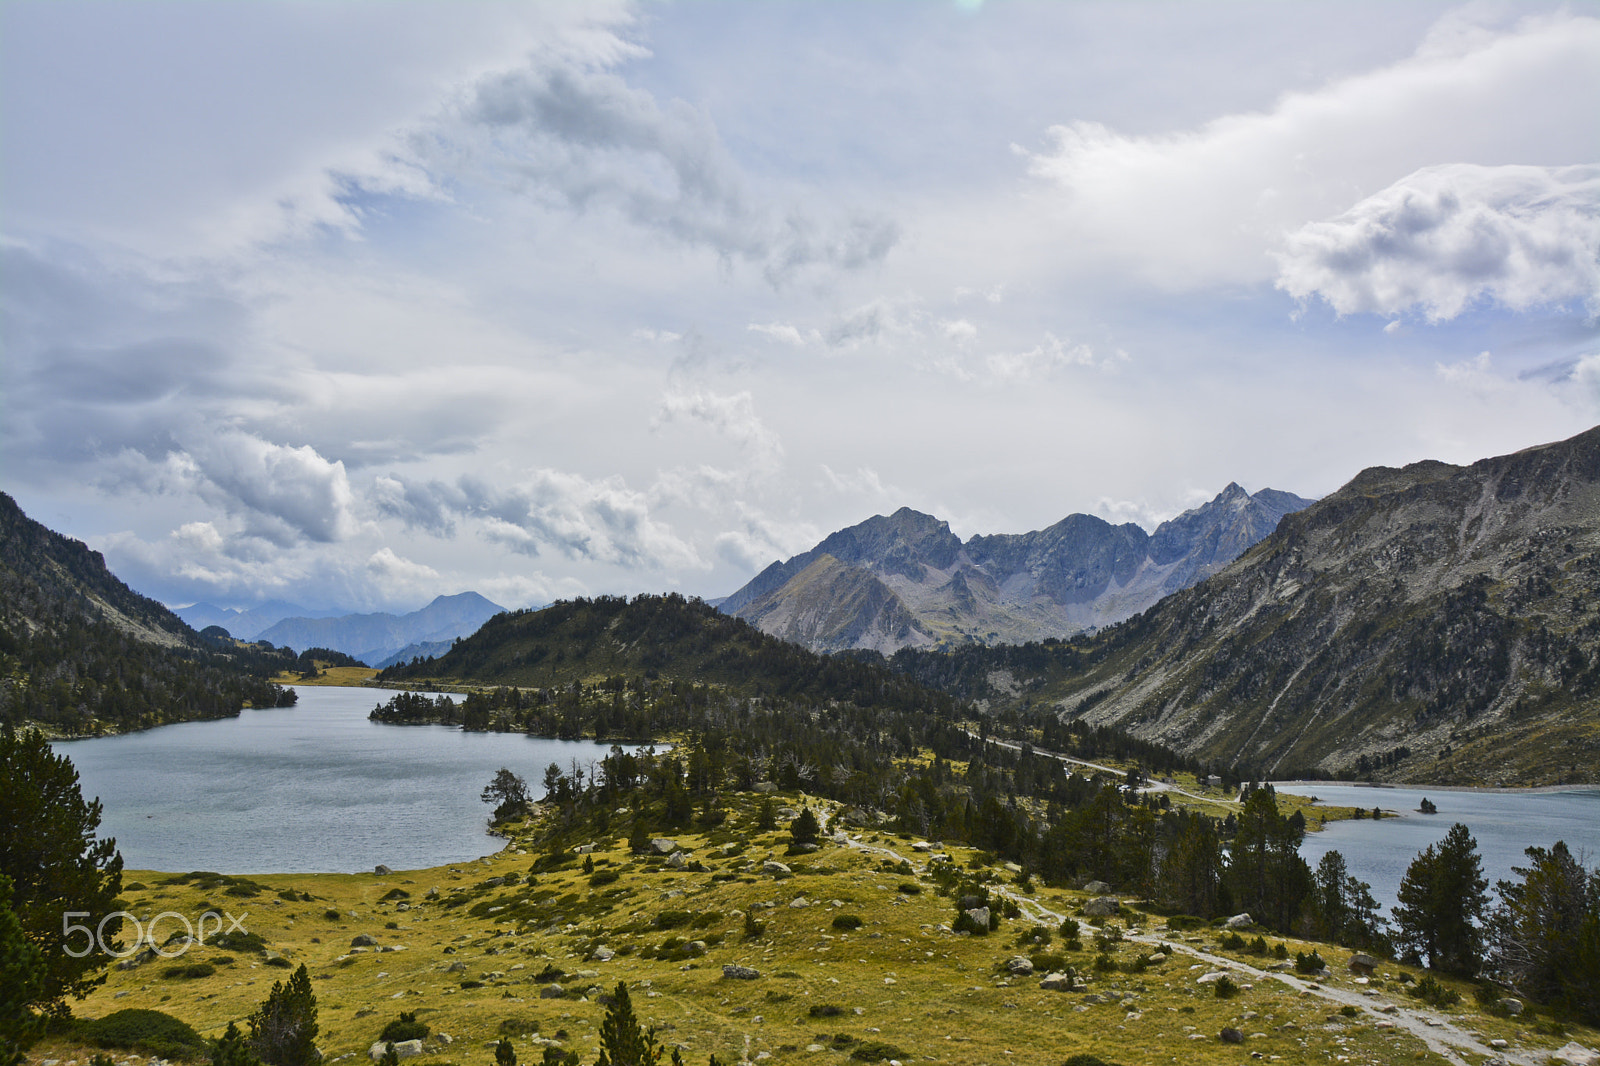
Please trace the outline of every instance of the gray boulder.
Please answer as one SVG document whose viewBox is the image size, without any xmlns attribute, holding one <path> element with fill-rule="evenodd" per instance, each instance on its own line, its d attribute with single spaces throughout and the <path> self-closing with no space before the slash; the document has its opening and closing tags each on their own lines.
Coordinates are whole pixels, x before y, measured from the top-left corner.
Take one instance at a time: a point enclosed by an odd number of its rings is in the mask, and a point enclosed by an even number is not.
<svg viewBox="0 0 1600 1066">
<path fill-rule="evenodd" d="M 666 856 L 679 849 L 677 842 L 673 840 L 664 838 L 651 839 L 649 846 L 649 853 L 660 856 Z"/>
<path fill-rule="evenodd" d="M 376 946 L 377 942 L 374 937 L 369 934 L 359 934 L 352 939 L 351 944 L 352 947 L 369 947 Z"/>
<path fill-rule="evenodd" d="M 723 976 L 728 979 L 747 980 L 753 980 L 760 977 L 760 972 L 753 968 L 736 964 L 726 964 L 723 968 Z"/>
<path fill-rule="evenodd" d="M 1369 955 L 1359 952 L 1352 955 L 1347 966 L 1353 972 L 1363 975 L 1370 975 L 1375 972 L 1379 960 Z"/>
<path fill-rule="evenodd" d="M 1084 891 L 1092 895 L 1099 896 L 1109 894 L 1112 890 L 1112 886 L 1105 882 L 1097 880 L 1087 883 L 1084 887 Z"/>
<path fill-rule="evenodd" d="M 1222 1042 L 1232 1044 L 1243 1044 L 1245 1037 L 1240 1029 L 1229 1027 L 1225 1027 L 1220 1032 L 1219 1037 Z"/>
<path fill-rule="evenodd" d="M 561 998 L 565 995 L 565 991 L 561 985 L 557 983 L 552 983 L 541 988 L 539 995 L 541 999 L 552 999 Z"/>
<path fill-rule="evenodd" d="M 1230 917 L 1224 922 L 1223 927 L 1230 930 L 1236 930 L 1246 928 L 1254 924 L 1252 917 L 1247 913 L 1242 913 Z"/>
<path fill-rule="evenodd" d="M 420 1040 L 398 1041 L 393 1043 L 397 1055 L 401 1060 L 422 1055 L 424 1052 L 421 1039 Z M 389 1043 L 380 1041 L 372 1045 L 369 1049 L 369 1057 L 372 1061 L 377 1062 L 382 1061 Z"/>
<path fill-rule="evenodd" d="M 682 869 L 687 865 L 688 861 L 684 852 L 680 851 L 675 851 L 668 857 L 666 865 L 670 868 L 677 869 Z"/>
<path fill-rule="evenodd" d="M 604 962 L 609 961 L 615 957 L 615 951 L 606 946 L 602 945 L 595 948 L 590 957 L 593 961 Z"/>
<path fill-rule="evenodd" d="M 1116 915 L 1120 909 L 1120 902 L 1116 897 L 1104 896 L 1087 901 L 1084 906 L 1084 915 L 1091 917 L 1108 917 Z"/>
<path fill-rule="evenodd" d="M 987 931 L 990 927 L 991 912 L 988 906 L 967 909 L 963 912 L 972 922 L 977 929 Z"/>
<path fill-rule="evenodd" d="M 1039 986 L 1042 990 L 1060 992 L 1070 992 L 1074 990 L 1072 978 L 1067 974 L 1060 972 L 1051 972 L 1042 979 Z"/>
<path fill-rule="evenodd" d="M 779 790 L 775 783 L 768 781 L 762 781 L 754 785 L 753 791 L 760 794 L 774 794 Z"/>
<path fill-rule="evenodd" d="M 1504 997 L 1497 1001 L 1498 1008 L 1511 1016 L 1520 1016 L 1524 1010 L 1524 1005 L 1521 1000 L 1513 997 Z"/>
<path fill-rule="evenodd" d="M 1015 976 L 1029 976 L 1034 972 L 1034 966 L 1030 959 L 1022 956 L 1013 956 L 1006 964 L 1007 972 Z"/>
<path fill-rule="evenodd" d="M 790 874 L 791 870 L 786 864 L 773 860 L 768 860 L 762 863 L 761 871 L 766 874 L 781 876 Z"/>
<path fill-rule="evenodd" d="M 389 875 L 394 872 L 386 865 L 380 864 L 375 866 L 374 871 L 375 875 Z"/>
</svg>

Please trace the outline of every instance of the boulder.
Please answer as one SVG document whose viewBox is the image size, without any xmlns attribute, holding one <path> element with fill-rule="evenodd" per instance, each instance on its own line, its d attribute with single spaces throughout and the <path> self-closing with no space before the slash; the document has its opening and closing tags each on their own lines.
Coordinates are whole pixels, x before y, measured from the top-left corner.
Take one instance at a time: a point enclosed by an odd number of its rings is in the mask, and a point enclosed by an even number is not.
<svg viewBox="0 0 1600 1066">
<path fill-rule="evenodd" d="M 990 927 L 991 912 L 988 906 L 967 909 L 962 912 L 969 919 L 977 929 L 987 931 Z"/>
<path fill-rule="evenodd" d="M 1241 1030 L 1230 1027 L 1226 1027 L 1221 1030 L 1219 1037 L 1222 1042 L 1232 1044 L 1243 1044 L 1245 1037 Z"/>
<path fill-rule="evenodd" d="M 464 973 L 467 968 L 464 961 L 454 961 L 447 968 L 447 972 L 454 973 Z"/>
<path fill-rule="evenodd" d="M 1107 917 L 1116 915 L 1120 909 L 1120 902 L 1116 897 L 1108 896 L 1103 896 L 1087 901 L 1084 906 L 1084 914 L 1089 917 Z"/>
<path fill-rule="evenodd" d="M 1061 972 L 1051 972 L 1042 979 L 1039 987 L 1043 990 L 1059 992 L 1069 992 L 1074 990 L 1073 982 L 1070 976 Z"/>
<path fill-rule="evenodd" d="M 1379 963 L 1377 959 L 1364 953 L 1356 953 L 1351 956 L 1348 966 L 1350 970 L 1363 976 L 1369 976 L 1375 972 Z"/>
<path fill-rule="evenodd" d="M 597 849 L 594 843 L 587 843 L 573 848 L 575 854 L 584 855 L 592 854 Z"/>
<path fill-rule="evenodd" d="M 924 853 L 932 850 L 933 845 L 925 841 L 916 841 L 911 845 L 913 850 L 920 853 Z"/>
<path fill-rule="evenodd" d="M 694 957 L 699 957 L 704 955 L 708 949 L 706 942 L 702 940 L 689 941 L 684 947 L 684 950 L 687 955 Z"/>
<path fill-rule="evenodd" d="M 1112 890 L 1112 886 L 1102 881 L 1096 880 L 1088 883 L 1084 886 L 1084 892 L 1097 896 L 1109 894 Z"/>
<path fill-rule="evenodd" d="M 374 937 L 369 934 L 359 934 L 352 939 L 351 944 L 352 947 L 369 947 L 376 946 L 377 942 Z"/>
<path fill-rule="evenodd" d="M 425 898 L 430 899 L 438 899 L 440 896 L 440 889 L 436 886 L 432 886 L 425 895 Z"/>
<path fill-rule="evenodd" d="M 392 1043 L 397 1055 L 401 1060 L 422 1055 L 424 1052 L 421 1039 L 420 1040 L 399 1041 Z M 389 1044 L 380 1040 L 369 1048 L 369 1058 L 376 1063 L 382 1060 Z"/>
<path fill-rule="evenodd" d="M 374 873 L 381 876 L 385 875 L 389 875 L 394 872 L 386 865 L 380 864 L 375 866 Z"/>
<path fill-rule="evenodd" d="M 762 863 L 761 871 L 766 874 L 781 876 L 790 874 L 791 870 L 786 864 L 773 860 L 768 860 Z"/>
<path fill-rule="evenodd" d="M 775 783 L 768 781 L 764 781 L 754 784 L 753 791 L 760 794 L 773 794 L 777 792 L 778 788 Z"/>
<path fill-rule="evenodd" d="M 789 903 L 789 907 L 798 909 L 811 906 L 810 901 L 804 897 L 800 896 L 795 898 Z"/>
<path fill-rule="evenodd" d="M 602 945 L 596 947 L 589 957 L 596 962 L 605 962 L 609 961 L 615 957 L 615 951 L 606 946 Z"/>
<path fill-rule="evenodd" d="M 411 910 L 411 905 L 406 902 L 402 901 L 397 903 L 395 908 L 397 912 L 405 912 Z"/>
<path fill-rule="evenodd" d="M 649 846 L 649 852 L 654 855 L 661 856 L 666 856 L 680 849 L 677 842 L 673 840 L 664 838 L 651 839 Z"/>
<path fill-rule="evenodd" d="M 1211 971 L 1197 978 L 1197 984 L 1211 984 L 1228 975 L 1223 971 Z"/>
<path fill-rule="evenodd" d="M 1520 1016 L 1524 1010 L 1524 1005 L 1520 1000 L 1513 997 L 1503 997 L 1497 1001 L 1498 1008 L 1507 1014 L 1513 1016 Z"/>
<path fill-rule="evenodd" d="M 566 992 L 559 983 L 551 983 L 541 988 L 539 993 L 540 999 L 549 999 L 562 998 Z"/>
<path fill-rule="evenodd" d="M 760 977 L 760 973 L 756 969 L 736 964 L 726 964 L 723 968 L 723 978 L 742 980 L 753 980 Z"/>
<path fill-rule="evenodd" d="M 668 857 L 666 865 L 671 868 L 676 869 L 682 869 L 687 865 L 688 861 L 684 852 L 680 851 L 675 851 Z"/>
<path fill-rule="evenodd" d="M 792 845 L 789 850 L 795 854 L 810 854 L 820 850 L 820 845 L 813 843 L 800 843 Z"/>
<path fill-rule="evenodd" d="M 1230 917 L 1223 923 L 1223 927 L 1230 930 L 1237 930 L 1249 927 L 1254 924 L 1253 920 L 1248 913 L 1242 913 Z"/>
<path fill-rule="evenodd" d="M 1574 1041 L 1551 1053 L 1550 1057 L 1554 1061 L 1572 1066 L 1600 1066 L 1600 1053 Z"/>
<path fill-rule="evenodd" d="M 1030 959 L 1022 956 L 1013 956 L 1006 964 L 1007 972 L 1015 976 L 1029 976 L 1034 972 L 1034 966 Z"/>
</svg>

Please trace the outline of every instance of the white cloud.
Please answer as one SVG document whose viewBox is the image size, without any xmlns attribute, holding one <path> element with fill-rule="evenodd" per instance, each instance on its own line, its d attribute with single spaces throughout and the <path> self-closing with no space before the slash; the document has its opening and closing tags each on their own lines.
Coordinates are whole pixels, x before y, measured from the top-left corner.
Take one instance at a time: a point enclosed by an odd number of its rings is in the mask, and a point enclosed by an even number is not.
<svg viewBox="0 0 1600 1066">
<path fill-rule="evenodd" d="M 1455 317 L 1477 302 L 1492 302 L 1517 311 L 1574 299 L 1585 301 L 1591 313 L 1600 313 L 1600 166 L 1545 168 L 1525 166 L 1482 167 L 1456 163 L 1417 171 L 1332 220 L 1308 224 L 1289 236 L 1280 264 L 1278 287 L 1302 300 L 1318 295 L 1342 314 L 1369 312 L 1391 316 L 1417 308 L 1432 322 Z"/>
<path fill-rule="evenodd" d="M 840 473 L 835 471 L 827 464 L 819 464 L 828 485 L 835 491 L 842 493 L 867 495 L 879 498 L 898 494 L 898 490 L 885 486 L 877 472 L 870 467 L 862 466 L 852 473 Z"/>
<path fill-rule="evenodd" d="M 1043 201 L 1056 226 L 1046 231 L 1087 270 L 1124 270 L 1148 281 L 1173 289 L 1266 280 L 1273 276 L 1271 254 L 1286 234 L 1335 213 L 1420 169 L 1448 163 L 1558 165 L 1586 162 L 1594 147 L 1580 132 L 1600 125 L 1600 19 L 1565 15 L 1529 20 L 1510 32 L 1463 33 L 1461 19 L 1409 59 L 1311 91 L 1286 94 L 1270 110 L 1221 116 L 1197 129 L 1152 136 L 1128 136 L 1088 120 L 1052 128 L 1053 148 L 1030 157 L 1030 172 L 1059 192 Z"/>
<path fill-rule="evenodd" d="M 673 392 L 664 396 L 652 424 L 653 428 L 680 421 L 696 422 L 704 425 L 738 444 L 749 456 L 758 469 L 771 471 L 781 463 L 784 449 L 777 435 L 765 425 L 755 411 L 753 397 L 749 391 L 726 395 L 704 390 L 691 392 Z"/>
<path fill-rule="evenodd" d="M 367 558 L 365 569 L 367 576 L 381 591 L 381 599 L 399 601 L 416 598 L 426 598 L 439 590 L 441 574 L 433 568 L 398 555 L 386 545 Z"/>
<path fill-rule="evenodd" d="M 1092 348 L 1085 344 L 1068 344 L 1052 334 L 1046 334 L 1045 340 L 1027 351 L 989 354 L 985 359 L 985 365 L 993 379 L 1006 382 L 1024 382 L 1046 378 L 1060 369 L 1071 367 L 1096 367 L 1103 370 L 1110 370 L 1129 359 L 1126 352 L 1118 350 L 1110 357 L 1097 358 Z"/>
<path fill-rule="evenodd" d="M 805 345 L 808 339 L 813 341 L 820 339 L 814 330 L 805 335 L 794 325 L 785 323 L 762 324 L 752 323 L 746 327 L 749 331 L 758 333 L 785 344 L 796 347 Z"/>
<path fill-rule="evenodd" d="M 200 491 L 216 498 L 228 510 L 267 521 L 262 533 L 271 537 L 281 527 L 314 541 L 333 542 L 352 536 L 357 524 L 353 512 L 354 497 L 342 462 L 327 460 L 308 445 L 296 447 L 278 445 L 245 433 L 226 433 L 217 435 L 189 453 L 204 480 Z"/>
<path fill-rule="evenodd" d="M 940 322 L 940 330 L 947 339 L 959 342 L 969 341 L 975 338 L 977 334 L 977 328 L 966 318 Z"/>
</svg>

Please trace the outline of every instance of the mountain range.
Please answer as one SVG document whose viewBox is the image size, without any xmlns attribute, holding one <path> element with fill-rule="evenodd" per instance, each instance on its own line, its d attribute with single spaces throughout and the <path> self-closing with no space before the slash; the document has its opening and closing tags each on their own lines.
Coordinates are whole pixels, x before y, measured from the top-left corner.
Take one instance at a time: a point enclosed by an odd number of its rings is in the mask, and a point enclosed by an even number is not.
<svg viewBox="0 0 1600 1066">
<path fill-rule="evenodd" d="M 1331 496 L 1284 518 L 1274 532 L 1222 571 L 1097 637 L 1022 648 L 966 648 L 949 657 L 902 651 L 893 662 L 921 680 L 996 708 L 1031 706 L 1096 725 L 1117 726 L 1200 759 L 1259 766 L 1271 775 L 1309 771 L 1406 780 L 1538 784 L 1600 780 L 1600 427 L 1564 441 L 1460 466 L 1432 461 L 1363 471 Z"/>
<path fill-rule="evenodd" d="M 1269 488 L 1252 494 L 1232 483 L 1211 501 L 1161 524 L 1152 535 L 1134 523 L 1115 525 L 1093 515 L 1073 514 L 1046 529 L 1022 534 L 975 535 L 963 543 L 941 519 L 906 508 L 836 532 L 807 552 L 771 565 L 717 606 L 771 634 L 824 652 L 862 647 L 888 653 L 899 649 L 1011 643 L 1062 637 L 1112 624 L 1145 610 L 1165 596 L 1203 581 L 1273 531 L 1283 517 L 1309 506 L 1311 500 Z"/>
<path fill-rule="evenodd" d="M 398 661 L 441 654 L 457 638 L 472 634 L 487 620 L 506 609 L 471 591 L 449 596 L 440 596 L 419 610 L 399 615 L 382 612 L 333 616 L 282 616 L 257 629 L 254 623 L 273 614 L 280 604 L 267 604 L 247 612 L 232 612 L 232 616 L 254 630 L 248 636 L 230 629 L 226 621 L 207 622 L 229 628 L 230 635 L 296 649 L 325 648 L 340 651 L 379 669 Z M 199 604 L 179 610 L 178 615 L 198 619 L 227 614 L 209 605 Z"/>
</svg>

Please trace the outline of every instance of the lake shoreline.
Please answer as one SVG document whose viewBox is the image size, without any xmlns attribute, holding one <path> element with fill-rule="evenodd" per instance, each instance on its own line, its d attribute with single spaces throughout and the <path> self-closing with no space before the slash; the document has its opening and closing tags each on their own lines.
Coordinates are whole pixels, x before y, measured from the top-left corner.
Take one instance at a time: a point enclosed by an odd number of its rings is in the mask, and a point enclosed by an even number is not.
<svg viewBox="0 0 1600 1066">
<path fill-rule="evenodd" d="M 1306 780 L 1269 781 L 1274 788 L 1280 789 L 1289 787 L 1310 789 L 1318 787 L 1363 788 L 1378 794 L 1389 791 L 1401 790 L 1427 792 L 1508 795 L 1533 795 L 1578 792 L 1600 792 L 1600 784 L 1575 784 L 1515 787 L 1393 783 L 1386 782 L 1375 784 L 1351 781 Z"/>
</svg>

